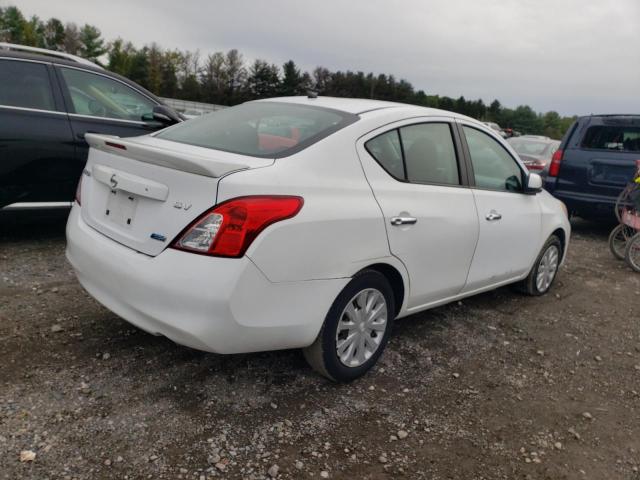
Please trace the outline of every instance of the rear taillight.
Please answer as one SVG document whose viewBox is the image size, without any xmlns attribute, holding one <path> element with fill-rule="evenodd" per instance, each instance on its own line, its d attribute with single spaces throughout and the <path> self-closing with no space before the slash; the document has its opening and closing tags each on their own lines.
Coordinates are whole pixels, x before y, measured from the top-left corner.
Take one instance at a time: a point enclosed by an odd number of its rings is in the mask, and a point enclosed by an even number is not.
<svg viewBox="0 0 640 480">
<path fill-rule="evenodd" d="M 563 159 L 563 150 L 558 149 L 553 155 L 549 169 L 548 175 L 551 177 L 557 177 L 559 173 L 561 163 Z"/>
<path fill-rule="evenodd" d="M 266 228 L 272 224 L 295 216 L 303 206 L 303 198 L 294 196 L 248 196 L 229 200 L 204 213 L 182 232 L 174 241 L 171 246 L 174 248 L 213 256 L 241 258 L 255 238 Z"/>
<path fill-rule="evenodd" d="M 82 174 L 78 182 L 75 195 L 75 200 L 76 202 L 80 207 L 81 203 L 81 194 L 82 182 L 84 174 Z"/>
</svg>

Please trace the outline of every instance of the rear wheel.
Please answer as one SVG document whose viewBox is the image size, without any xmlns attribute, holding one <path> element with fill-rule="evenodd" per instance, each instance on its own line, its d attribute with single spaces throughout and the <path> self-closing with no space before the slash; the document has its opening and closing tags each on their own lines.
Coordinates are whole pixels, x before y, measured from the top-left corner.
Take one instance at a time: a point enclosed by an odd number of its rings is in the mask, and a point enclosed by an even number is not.
<svg viewBox="0 0 640 480">
<path fill-rule="evenodd" d="M 381 273 L 371 270 L 365 270 L 354 277 L 338 296 L 329 310 L 322 328 L 314 343 L 302 351 L 309 364 L 321 374 L 332 380 L 341 382 L 350 381 L 361 376 L 375 364 L 386 346 L 395 314 L 394 296 L 390 284 Z"/>
<path fill-rule="evenodd" d="M 637 233 L 627 241 L 625 256 L 626 261 L 631 268 L 636 272 L 640 272 L 640 233 Z"/>
<path fill-rule="evenodd" d="M 547 241 L 541 250 L 531 271 L 528 276 L 520 285 L 520 290 L 528 295 L 537 296 L 545 294 L 550 288 L 557 274 L 562 254 L 562 244 L 557 236 L 552 235 Z"/>
<path fill-rule="evenodd" d="M 634 235 L 635 231 L 626 225 L 620 224 L 615 227 L 611 232 L 609 238 L 609 247 L 612 253 L 618 260 L 625 260 L 625 254 L 627 241 Z"/>
</svg>

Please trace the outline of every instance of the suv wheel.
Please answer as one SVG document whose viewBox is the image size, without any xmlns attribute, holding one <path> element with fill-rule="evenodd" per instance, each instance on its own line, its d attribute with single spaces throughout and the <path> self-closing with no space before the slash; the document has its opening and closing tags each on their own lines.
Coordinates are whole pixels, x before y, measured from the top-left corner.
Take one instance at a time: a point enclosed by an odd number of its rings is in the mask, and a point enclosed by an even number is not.
<svg viewBox="0 0 640 480">
<path fill-rule="evenodd" d="M 371 270 L 365 270 L 354 277 L 338 296 L 329 310 L 322 328 L 314 343 L 302 351 L 309 364 L 319 373 L 332 380 L 341 382 L 350 381 L 361 376 L 375 364 L 386 346 L 393 322 L 395 309 L 393 292 L 388 281 L 381 273 Z"/>
</svg>

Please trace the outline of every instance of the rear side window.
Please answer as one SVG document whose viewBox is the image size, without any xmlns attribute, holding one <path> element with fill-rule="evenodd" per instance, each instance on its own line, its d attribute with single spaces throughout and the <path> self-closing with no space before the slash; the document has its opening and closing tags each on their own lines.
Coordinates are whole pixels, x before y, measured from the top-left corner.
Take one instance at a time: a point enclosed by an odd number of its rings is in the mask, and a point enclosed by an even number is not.
<svg viewBox="0 0 640 480">
<path fill-rule="evenodd" d="M 456 153 L 449 124 L 445 123 L 423 123 L 404 127 L 387 132 L 366 142 L 365 148 L 386 171 L 398 180 L 421 184 L 460 185 L 458 165 Z"/>
<path fill-rule="evenodd" d="M 47 70 L 44 64 L 22 61 L 0 60 L 0 105 L 45 110 L 56 110 Z"/>
<path fill-rule="evenodd" d="M 246 155 L 267 158 L 278 158 L 287 156 L 306 148 L 342 128 L 356 121 L 359 117 L 352 114 L 326 108 L 275 102 L 252 102 L 245 104 L 217 111 L 189 121 L 160 132 L 156 137 L 181 143 Z"/>
<path fill-rule="evenodd" d="M 366 143 L 366 149 L 389 174 L 398 179 L 406 179 L 400 139 L 398 130 L 393 130 L 376 137 Z"/>
<path fill-rule="evenodd" d="M 634 152 L 640 151 L 640 127 L 634 126 L 606 126 L 593 126 L 588 128 L 583 138 L 581 147 L 589 149 L 595 149 Z"/>
<path fill-rule="evenodd" d="M 430 183 L 450 185 L 459 185 L 459 179 L 456 155 L 449 125 L 444 123 L 426 123 L 401 128 L 400 133 L 405 157 L 407 176 L 408 181 L 415 183 Z"/>
</svg>

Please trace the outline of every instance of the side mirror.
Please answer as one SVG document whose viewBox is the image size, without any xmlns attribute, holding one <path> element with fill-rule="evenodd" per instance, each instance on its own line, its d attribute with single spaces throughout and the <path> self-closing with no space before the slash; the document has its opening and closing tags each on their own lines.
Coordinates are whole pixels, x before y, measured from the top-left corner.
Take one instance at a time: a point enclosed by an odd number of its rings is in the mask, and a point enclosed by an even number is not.
<svg viewBox="0 0 640 480">
<path fill-rule="evenodd" d="M 527 184 L 525 189 L 525 193 L 532 194 L 539 193 L 542 189 L 542 180 L 541 176 L 536 173 L 529 173 L 527 177 Z"/>
<path fill-rule="evenodd" d="M 167 126 L 182 122 L 183 118 L 179 114 L 169 107 L 165 105 L 156 105 L 153 109 L 153 114 L 152 112 L 153 119 Z"/>
</svg>

